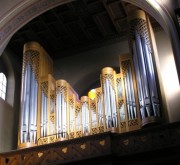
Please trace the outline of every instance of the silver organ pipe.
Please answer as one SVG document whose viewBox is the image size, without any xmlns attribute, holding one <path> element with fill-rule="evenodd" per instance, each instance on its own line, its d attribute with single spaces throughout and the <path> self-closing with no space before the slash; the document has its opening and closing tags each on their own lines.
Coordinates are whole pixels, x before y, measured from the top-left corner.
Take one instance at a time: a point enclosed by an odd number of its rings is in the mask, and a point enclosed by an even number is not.
<svg viewBox="0 0 180 165">
<path fill-rule="evenodd" d="M 120 130 L 124 132 L 127 131 L 135 130 L 140 128 L 141 126 L 140 116 L 137 91 L 135 76 L 134 67 L 132 59 L 131 54 L 122 54 L 120 57 L 120 80 L 122 88 L 122 97 L 117 99 L 119 100 L 118 107 L 120 108 L 120 112 L 122 111 L 123 111 L 122 114 L 124 114 L 124 122 L 123 120 L 120 113 Z"/>
<path fill-rule="evenodd" d="M 81 132 L 85 135 L 88 135 L 90 132 L 90 127 L 89 129 L 90 124 L 89 119 L 89 112 L 90 114 L 89 107 L 89 98 L 86 96 L 82 96 L 81 99 L 81 105 L 82 119 L 82 126 L 83 130 L 82 131 L 84 132 Z"/>
<path fill-rule="evenodd" d="M 132 77 L 131 66 L 129 65 L 127 69 L 127 73 L 125 74 L 127 74 L 125 80 L 126 78 L 126 84 L 125 84 L 127 87 L 129 98 L 129 109 L 128 113 L 129 119 L 133 119 L 137 117 L 136 111 L 135 98 L 134 93 L 133 82 Z"/>
<path fill-rule="evenodd" d="M 118 128 L 117 114 L 116 97 L 116 92 L 114 86 L 115 79 L 114 74 L 115 73 L 113 69 L 109 67 L 107 67 L 102 69 L 102 75 L 103 93 L 104 105 L 106 120 L 106 129 Z"/>
<path fill-rule="evenodd" d="M 76 100 L 78 97 L 77 93 L 74 91 L 72 87 L 68 84 L 69 86 L 69 92 L 68 97 L 69 95 L 68 104 L 69 104 L 68 109 L 69 109 L 68 112 L 69 119 L 68 123 L 69 121 L 69 125 L 68 129 L 69 129 L 68 131 L 70 140 L 71 138 L 75 138 L 75 110 L 76 112 L 75 106 Z"/>
<path fill-rule="evenodd" d="M 92 126 L 93 128 L 97 127 L 97 123 L 96 112 L 93 108 L 91 112 L 92 116 Z"/>
<path fill-rule="evenodd" d="M 90 109 L 91 111 L 91 120 L 92 126 L 93 128 L 97 127 L 97 118 L 96 109 L 93 105 L 93 102 L 90 108 L 92 109 Z"/>
<path fill-rule="evenodd" d="M 42 132 L 44 132 L 43 129 L 43 120 L 44 116 L 43 118 L 44 114 L 44 103 L 45 105 L 44 96 L 44 92 L 42 89 L 41 94 L 41 136 L 42 138 L 44 133 Z"/>
<path fill-rule="evenodd" d="M 150 49 L 150 45 L 147 45 L 146 41 L 143 37 L 142 40 L 145 55 L 146 59 L 144 60 L 146 60 L 148 71 L 147 69 L 148 74 L 148 78 L 150 89 L 150 94 L 152 103 L 153 115 L 157 117 L 160 117 L 160 109 L 158 95 L 157 87 L 156 82 L 154 69 L 153 64 L 152 58 L 152 54 Z"/>
<path fill-rule="evenodd" d="M 138 95 L 140 107 L 140 111 L 142 119 L 145 118 L 145 110 L 144 95 L 142 85 L 140 73 L 139 68 L 139 66 L 137 54 L 135 42 L 133 42 L 133 53 L 134 51 L 133 56 L 133 60 L 135 68 L 137 83 L 138 81 L 137 85 L 138 91 Z"/>
<path fill-rule="evenodd" d="M 56 84 L 55 84 L 56 82 L 54 78 L 53 78 L 51 74 L 48 74 L 48 111 L 47 109 L 48 113 L 48 122 L 47 120 L 48 125 L 47 123 L 48 128 L 47 131 L 48 129 L 48 134 L 49 136 L 56 133 L 55 124 L 56 126 L 55 121 L 55 105 L 56 99 L 55 101 L 56 97 L 56 86 L 55 88 Z M 55 135 L 53 138 L 49 138 L 51 139 L 55 138 Z"/>
<path fill-rule="evenodd" d="M 33 64 L 30 63 L 30 59 L 31 59 L 30 55 L 27 55 L 26 59 L 27 61 L 24 67 L 24 75 L 22 81 L 22 91 L 21 110 L 21 117 L 20 121 L 21 125 L 20 136 L 20 143 L 36 143 L 37 125 L 37 120 L 35 120 L 34 115 L 36 118 L 37 114 L 37 98 L 38 86 L 34 71 L 33 70 Z"/>
<path fill-rule="evenodd" d="M 29 114 L 30 118 L 29 130 L 30 138 L 30 142 L 31 142 L 35 143 L 36 133 L 36 120 L 34 120 L 35 118 L 33 117 L 36 117 L 37 111 L 37 84 L 34 72 L 32 70 L 31 75 L 31 89 L 30 104 L 30 116 Z"/>
<path fill-rule="evenodd" d="M 24 124 L 25 106 L 26 98 L 26 92 L 27 76 L 27 65 L 25 65 L 23 69 L 22 84 L 21 94 L 22 92 L 21 97 L 21 111 L 20 126 L 20 143 L 24 143 L 25 141 L 25 137 L 26 131 L 25 133 L 26 126 Z"/>
<path fill-rule="evenodd" d="M 23 124 L 25 128 L 25 140 L 24 138 L 25 142 L 29 142 L 29 131 L 28 133 L 29 129 L 28 131 L 29 123 L 29 112 L 30 114 L 29 110 L 30 111 L 29 107 L 30 109 L 29 105 L 30 107 L 30 84 L 31 80 L 30 79 L 31 73 L 31 69 L 30 64 L 27 64 L 27 84 L 26 99 L 25 105 L 24 118 L 24 124 Z"/>
<path fill-rule="evenodd" d="M 76 134 L 75 132 L 75 137 L 81 137 L 82 135 L 82 119 L 81 108 L 81 104 L 79 100 L 76 100 L 75 107 L 75 130 Z"/>
<path fill-rule="evenodd" d="M 41 137 L 43 137 L 47 136 L 47 115 L 48 117 L 47 110 L 47 95 L 43 88 L 42 89 L 41 95 L 42 93 L 41 98 L 42 98 L 41 101 L 42 99 L 41 104 Z"/>
<path fill-rule="evenodd" d="M 117 74 L 116 78 L 117 77 L 116 81 L 117 87 L 117 95 L 118 103 L 119 117 L 121 127 L 123 127 L 124 124 L 126 119 L 125 108 L 123 98 L 123 86 L 122 82 L 123 83 L 121 74 Z"/>
<path fill-rule="evenodd" d="M 48 104 L 47 106 L 47 101 L 48 97 L 47 99 L 47 94 L 45 94 L 45 108 L 44 112 L 45 112 L 43 121 L 44 131 L 44 136 L 47 136 L 47 119 L 48 117 L 47 108 Z"/>
<path fill-rule="evenodd" d="M 64 80 L 58 80 L 56 83 L 56 96 L 57 94 L 56 101 L 56 117 L 57 121 L 56 130 L 57 133 L 59 138 L 66 138 L 64 139 L 68 138 L 67 136 L 68 132 L 67 125 L 68 124 L 67 121 L 67 97 L 66 99 L 67 95 L 67 89 L 68 83 Z"/>
<path fill-rule="evenodd" d="M 57 134 L 58 134 L 62 132 L 62 128 L 61 117 L 61 110 L 60 112 L 61 108 L 61 99 L 62 97 L 60 92 L 57 93 L 57 97 L 56 100 L 57 98 L 56 111 L 56 128 L 57 132 L 56 130 Z M 59 135 L 58 136 L 59 138 Z"/>
<path fill-rule="evenodd" d="M 102 93 L 103 92 L 97 91 L 96 96 L 97 94 L 97 104 L 98 118 L 98 125 L 99 127 L 103 126 L 103 100 L 102 96 L 103 98 Z"/>
<path fill-rule="evenodd" d="M 21 85 L 22 83 L 21 88 L 21 110 L 20 115 L 21 113 L 20 118 L 20 143 L 24 143 L 24 124 L 23 126 L 24 120 L 23 122 L 24 118 L 24 112 L 25 100 L 26 82 L 27 70 L 26 66 L 25 66 L 22 73 L 22 80 Z"/>
<path fill-rule="evenodd" d="M 49 123 L 50 121 L 49 126 L 49 133 L 50 135 L 54 133 L 55 132 L 54 128 L 55 126 L 53 122 L 53 121 L 50 120 Z M 54 113 L 54 102 L 53 98 L 50 98 L 50 115 Z"/>
<path fill-rule="evenodd" d="M 89 104 L 89 118 L 90 122 L 89 120 L 90 130 L 90 134 L 95 134 L 99 132 L 98 121 L 98 111 L 97 107 L 98 109 L 97 102 L 97 97 L 96 93 L 97 93 L 96 89 L 93 89 L 88 92 Z"/>
<path fill-rule="evenodd" d="M 74 121 L 75 117 L 74 116 L 74 112 L 75 110 L 73 106 L 73 102 L 71 105 L 70 103 L 69 110 L 70 120 L 69 118 L 70 122 L 70 127 L 69 125 L 70 129 L 70 132 L 73 132 L 74 130 L 74 123 L 75 125 Z"/>
<path fill-rule="evenodd" d="M 34 85 L 35 83 L 34 90 L 35 90 L 34 93 L 34 111 L 33 122 L 34 126 L 33 133 L 33 142 L 36 143 L 37 133 L 37 120 L 38 106 L 38 84 L 36 79 L 35 78 L 35 82 Z"/>
<path fill-rule="evenodd" d="M 139 68 L 138 67 L 141 77 L 142 90 L 144 95 L 144 99 L 143 97 L 145 104 L 145 112 L 143 112 L 147 115 L 146 116 L 150 117 L 152 113 L 150 106 L 150 98 L 148 88 L 148 83 L 146 69 L 144 58 L 144 57 L 141 41 L 140 36 L 136 31 L 135 35 L 136 33 L 136 46 L 138 58 Z"/>
</svg>

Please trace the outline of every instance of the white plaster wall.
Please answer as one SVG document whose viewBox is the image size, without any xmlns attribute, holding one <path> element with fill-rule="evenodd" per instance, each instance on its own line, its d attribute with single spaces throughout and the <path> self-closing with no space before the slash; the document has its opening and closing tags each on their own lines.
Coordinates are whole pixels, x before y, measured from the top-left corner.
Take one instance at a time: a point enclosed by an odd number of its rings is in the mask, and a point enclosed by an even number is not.
<svg viewBox="0 0 180 165">
<path fill-rule="evenodd" d="M 164 91 L 167 103 L 168 113 L 169 117 L 169 121 L 172 122 L 179 121 L 180 119 L 180 109 L 179 111 L 180 103 L 180 88 L 178 80 L 177 73 L 174 60 L 172 49 L 171 45 L 170 40 L 164 31 L 162 31 L 155 33 L 155 35 L 158 53 L 160 65 L 160 69 L 162 80 L 163 85 L 164 87 Z"/>
<path fill-rule="evenodd" d="M 14 134 L 13 127 L 14 123 L 12 122 L 13 120 L 13 110 L 12 106 L 11 106 L 6 102 L 2 99 L 0 97 L 0 152 L 3 152 L 12 150 L 13 142 L 13 136 L 14 138 L 13 132 Z"/>
<path fill-rule="evenodd" d="M 0 98 L 0 152 L 4 152 L 12 150 L 17 148 L 17 144 L 19 116 L 20 93 L 21 79 L 21 75 L 22 63 L 15 58 L 12 52 L 6 51 L 5 51 L 1 57 L 1 58 L 6 66 L 7 70 L 7 93 L 6 100 L 4 100 Z"/>
<path fill-rule="evenodd" d="M 115 44 L 113 44 L 106 46 L 81 53 L 76 55 L 71 58 L 66 58 L 59 60 L 55 60 L 54 63 L 54 76 L 56 80 L 61 79 L 65 79 L 75 90 L 79 95 L 81 95 L 91 87 L 93 83 L 97 82 L 100 78 L 100 74 L 102 69 L 105 67 L 111 67 L 115 69 L 119 72 L 119 57 L 121 54 L 128 53 L 129 51 L 128 47 L 128 43 L 127 41 L 123 41 Z"/>
</svg>

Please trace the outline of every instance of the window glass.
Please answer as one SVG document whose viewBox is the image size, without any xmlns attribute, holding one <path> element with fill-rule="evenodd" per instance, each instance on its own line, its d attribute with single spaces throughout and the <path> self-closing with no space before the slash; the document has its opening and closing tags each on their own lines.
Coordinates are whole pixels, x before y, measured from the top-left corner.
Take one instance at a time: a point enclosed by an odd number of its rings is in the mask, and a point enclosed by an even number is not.
<svg viewBox="0 0 180 165">
<path fill-rule="evenodd" d="M 5 100 L 6 92 L 7 84 L 7 80 L 5 75 L 3 74 L 5 73 L 0 73 L 0 97 Z"/>
</svg>

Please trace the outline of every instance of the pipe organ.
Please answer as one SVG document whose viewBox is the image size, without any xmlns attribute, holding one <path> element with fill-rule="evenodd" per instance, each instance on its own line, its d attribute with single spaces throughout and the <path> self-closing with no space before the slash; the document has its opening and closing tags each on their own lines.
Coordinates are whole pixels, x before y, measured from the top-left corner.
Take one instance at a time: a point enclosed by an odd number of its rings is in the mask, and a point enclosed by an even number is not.
<svg viewBox="0 0 180 165">
<path fill-rule="evenodd" d="M 39 100 L 41 91 L 41 87 L 40 81 L 41 83 L 41 77 L 47 76 L 50 72 L 51 74 L 53 70 L 52 63 L 52 61 L 49 56 L 46 52 L 38 43 L 34 42 L 29 42 L 24 45 L 23 58 L 22 74 L 21 95 L 21 104 L 20 119 L 19 132 L 19 136 L 18 140 L 19 148 L 23 148 L 28 146 L 32 146 L 36 145 L 40 130 L 38 127 L 40 125 L 39 120 L 40 117 L 39 112 L 40 114 L 41 101 Z M 42 100 L 45 104 L 43 110 L 46 111 L 48 110 L 47 103 L 47 93 L 44 88 L 44 92 L 42 94 L 43 100 Z M 49 120 L 44 116 L 43 120 L 41 124 L 45 124 L 44 126 L 44 130 L 43 134 L 46 135 L 46 131 L 45 126 L 48 126 L 45 123 Z"/>
<path fill-rule="evenodd" d="M 102 69 L 101 80 L 103 94 L 103 98 L 105 118 L 104 118 L 106 126 L 106 130 L 116 131 L 117 127 L 118 129 L 118 125 L 117 118 L 118 118 L 117 113 L 117 102 L 115 86 L 115 78 L 116 74 L 112 67 L 107 67 Z"/>
<path fill-rule="evenodd" d="M 102 68 L 100 76 L 100 87 L 90 90 L 86 96 L 81 96 L 80 99 L 76 92 L 67 81 L 62 79 L 56 80 L 53 77 L 53 64 L 51 59 L 44 49 L 36 42 L 25 43 L 24 50 L 22 73 L 21 108 L 18 144 L 19 148 L 29 147 L 37 145 L 41 145 L 51 143 L 58 141 L 72 139 L 110 131 L 114 133 L 120 133 L 139 129 L 147 124 L 154 123 L 154 120 L 150 120 L 161 116 L 160 111 L 160 105 L 158 91 L 158 87 L 156 84 L 156 79 L 154 66 L 149 41 L 144 35 L 148 33 L 146 29 L 144 34 L 139 27 L 142 23 L 144 28 L 144 21 L 140 20 L 140 24 L 137 20 L 131 24 L 134 31 L 132 34 L 132 54 L 124 54 L 119 56 L 120 69 L 118 73 L 111 67 Z"/>
<path fill-rule="evenodd" d="M 124 54 L 120 56 L 120 70 L 121 70 L 119 78 L 120 78 L 118 85 L 118 91 L 119 104 L 120 118 L 122 121 L 121 126 L 124 126 L 127 127 L 126 130 L 135 130 L 139 128 L 140 128 L 140 120 L 139 107 L 137 93 L 135 75 L 134 70 L 134 66 L 130 54 Z M 123 127 L 121 128 L 124 129 Z"/>
<path fill-rule="evenodd" d="M 130 35 L 130 46 L 132 54 L 133 62 L 135 66 L 136 77 L 137 81 L 138 95 L 141 116 L 143 125 L 154 122 L 158 122 L 161 117 L 160 95 L 157 74 L 156 67 L 153 56 L 154 52 L 152 39 L 152 35 L 153 33 L 149 19 L 145 12 L 141 10 L 136 10 L 130 17 L 129 15 Z"/>
</svg>

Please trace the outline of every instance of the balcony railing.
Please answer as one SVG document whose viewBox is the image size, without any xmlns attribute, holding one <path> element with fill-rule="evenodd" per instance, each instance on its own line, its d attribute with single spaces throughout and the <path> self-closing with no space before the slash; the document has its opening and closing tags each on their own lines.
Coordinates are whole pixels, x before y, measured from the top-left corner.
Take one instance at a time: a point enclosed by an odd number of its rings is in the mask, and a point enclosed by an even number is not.
<svg viewBox="0 0 180 165">
<path fill-rule="evenodd" d="M 118 158 L 125 156 L 130 156 L 134 155 L 147 153 L 151 153 L 149 160 L 152 158 L 152 154 L 160 153 L 158 151 L 164 151 L 164 153 L 169 150 L 169 157 L 168 159 L 173 158 L 174 154 L 177 158 L 179 153 L 180 155 L 180 150 L 175 151 L 175 149 L 180 148 L 180 122 L 175 123 L 167 124 L 162 125 L 154 126 L 135 131 L 124 133 L 119 134 L 107 132 L 73 139 L 69 140 L 58 141 L 53 143 L 37 146 L 29 148 L 15 150 L 8 152 L 0 154 L 0 165 L 32 165 L 61 164 L 82 160 L 89 160 L 93 158 L 112 156 Z M 163 160 L 166 160 L 168 158 L 163 156 Z"/>
</svg>

